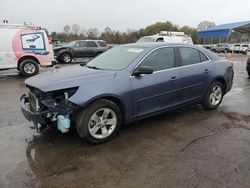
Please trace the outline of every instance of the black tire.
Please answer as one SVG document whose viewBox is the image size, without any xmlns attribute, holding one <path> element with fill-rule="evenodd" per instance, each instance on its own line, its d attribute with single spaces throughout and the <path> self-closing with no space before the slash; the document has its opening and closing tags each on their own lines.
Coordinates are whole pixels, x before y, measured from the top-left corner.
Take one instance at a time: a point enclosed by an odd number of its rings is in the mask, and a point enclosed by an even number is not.
<svg viewBox="0 0 250 188">
<path fill-rule="evenodd" d="M 212 110 L 218 108 L 218 107 L 222 101 L 224 94 L 224 87 L 222 83 L 218 81 L 216 81 L 210 85 L 208 90 L 206 94 L 203 102 L 202 105 L 205 110 Z M 214 99 L 215 100 L 217 100 L 213 102 L 210 100 L 214 100 L 210 98 L 214 97 L 210 95 L 214 95 L 213 90 L 215 88 L 220 88 L 221 92 L 221 96 L 218 100 Z"/>
<path fill-rule="evenodd" d="M 76 120 L 76 129 L 80 137 L 94 144 L 99 144 L 104 142 L 110 139 L 116 135 L 121 126 L 122 117 L 121 114 L 119 107 L 113 102 L 109 100 L 103 99 L 101 99 L 96 101 L 91 104 L 86 108 L 80 112 Z M 108 114 L 107 119 L 106 118 L 98 121 L 91 121 L 91 117 L 100 112 L 100 114 L 102 109 L 109 109 L 111 110 L 113 115 L 115 114 L 116 120 L 117 120 L 115 125 L 116 126 L 111 128 L 111 125 L 110 126 L 110 128 L 107 128 L 108 125 L 101 125 L 97 126 L 97 124 L 101 124 L 100 122 L 104 120 L 108 120 L 109 115 Z M 107 137 L 103 138 L 98 138 L 90 133 L 91 126 L 91 122 L 96 124 L 92 125 L 92 129 L 93 131 L 94 127 L 100 127 L 95 130 L 97 130 L 95 134 L 98 135 L 98 134 L 102 136 L 103 134 L 103 130 L 104 126 L 106 127 L 105 129 L 111 132 L 107 134 L 109 134 Z M 96 119 L 100 118 L 99 117 L 99 116 L 95 116 L 99 118 L 94 118 Z M 101 117 L 103 117 L 102 113 Z"/>
<path fill-rule="evenodd" d="M 60 61 L 63 63 L 71 63 L 72 61 L 72 55 L 69 53 L 63 53 L 60 57 Z"/>
<path fill-rule="evenodd" d="M 96 57 L 102 54 L 102 52 L 97 52 L 96 55 Z"/>
<path fill-rule="evenodd" d="M 39 70 L 39 67 L 38 62 L 32 59 L 26 59 L 21 62 L 19 67 L 18 68 L 22 75 L 26 77 L 28 77 L 38 74 Z"/>
<path fill-rule="evenodd" d="M 248 75 L 250 79 L 250 71 L 248 71 Z"/>
</svg>

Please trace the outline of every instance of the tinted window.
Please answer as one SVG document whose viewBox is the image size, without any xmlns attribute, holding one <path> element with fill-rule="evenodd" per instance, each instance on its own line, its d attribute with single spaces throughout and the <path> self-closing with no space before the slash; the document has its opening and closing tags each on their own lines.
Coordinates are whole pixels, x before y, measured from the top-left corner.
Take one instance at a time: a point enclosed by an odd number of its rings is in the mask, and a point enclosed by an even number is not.
<svg viewBox="0 0 250 188">
<path fill-rule="evenodd" d="M 175 67 L 174 54 L 174 49 L 172 48 L 163 48 L 156 50 L 146 57 L 140 65 L 141 66 L 148 66 L 152 67 L 154 71 L 157 71 L 171 68 Z"/>
<path fill-rule="evenodd" d="M 201 62 L 205 62 L 209 60 L 202 52 L 198 52 L 200 53 L 200 58 Z"/>
<path fill-rule="evenodd" d="M 164 42 L 164 39 L 163 38 L 159 38 L 155 41 L 158 42 Z"/>
<path fill-rule="evenodd" d="M 97 44 L 96 43 L 91 41 L 87 41 L 86 43 L 86 47 L 97 47 Z"/>
<path fill-rule="evenodd" d="M 154 42 L 156 38 L 157 37 L 143 37 L 141 38 L 136 42 L 140 42 L 138 43 L 143 42 Z"/>
<path fill-rule="evenodd" d="M 86 47 L 86 42 L 82 41 L 78 42 L 79 44 L 80 45 L 76 47 Z"/>
<path fill-rule="evenodd" d="M 179 48 L 182 61 L 182 62 L 184 66 L 186 65 L 190 65 L 202 62 L 200 60 L 200 58 L 199 51 L 195 49 L 192 48 L 182 47 L 180 48 Z"/>
<path fill-rule="evenodd" d="M 102 47 L 106 47 L 107 46 L 106 42 L 99 41 L 98 44 Z"/>
<path fill-rule="evenodd" d="M 76 47 L 80 47 L 81 46 L 81 42 L 77 42 L 73 45 Z"/>
</svg>

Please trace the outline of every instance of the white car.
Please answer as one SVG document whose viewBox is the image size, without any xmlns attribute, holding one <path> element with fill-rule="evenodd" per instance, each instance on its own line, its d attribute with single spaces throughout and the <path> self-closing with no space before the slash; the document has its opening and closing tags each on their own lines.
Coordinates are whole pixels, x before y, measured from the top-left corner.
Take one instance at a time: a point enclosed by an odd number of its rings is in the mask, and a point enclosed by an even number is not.
<svg viewBox="0 0 250 188">
<path fill-rule="evenodd" d="M 0 70 L 13 69 L 18 69 L 22 75 L 27 76 L 33 76 L 39 72 L 39 66 L 44 66 L 44 67 L 52 65 L 53 55 L 52 45 L 47 36 L 45 30 L 29 25 L 24 25 L 2 24 L 0 27 Z"/>
<path fill-rule="evenodd" d="M 158 34 L 150 36 L 145 36 L 141 38 L 137 41 L 137 43 L 152 42 L 159 42 L 176 43 L 181 43 L 188 44 L 192 45 L 193 43 L 192 38 L 187 35 L 183 32 L 164 31 L 163 31 L 161 31 L 160 34 Z"/>
</svg>

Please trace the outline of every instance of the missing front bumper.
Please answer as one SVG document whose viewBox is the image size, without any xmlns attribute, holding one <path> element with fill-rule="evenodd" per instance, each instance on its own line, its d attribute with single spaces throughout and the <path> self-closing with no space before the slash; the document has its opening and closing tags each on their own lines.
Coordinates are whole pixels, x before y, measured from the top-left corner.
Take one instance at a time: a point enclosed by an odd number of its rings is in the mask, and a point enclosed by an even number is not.
<svg viewBox="0 0 250 188">
<path fill-rule="evenodd" d="M 41 128 L 45 128 L 49 125 L 51 125 L 55 124 L 59 115 L 68 115 L 72 113 L 73 111 L 77 109 L 77 107 L 73 104 L 69 103 L 59 107 L 49 108 L 45 111 L 41 111 L 33 112 L 30 107 L 30 99 L 27 95 L 23 95 L 20 100 L 21 109 L 22 113 L 24 116 L 28 121 L 32 121 L 34 124 L 35 128 L 39 129 Z"/>
</svg>

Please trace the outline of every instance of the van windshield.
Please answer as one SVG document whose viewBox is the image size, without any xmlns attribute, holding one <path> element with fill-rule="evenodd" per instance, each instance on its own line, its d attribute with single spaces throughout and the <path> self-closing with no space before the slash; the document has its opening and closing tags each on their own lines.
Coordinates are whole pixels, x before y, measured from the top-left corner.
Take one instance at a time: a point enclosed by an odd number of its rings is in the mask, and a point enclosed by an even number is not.
<svg viewBox="0 0 250 188">
<path fill-rule="evenodd" d="M 157 37 L 144 37 L 140 38 L 137 42 L 137 43 L 150 42 L 154 42 L 156 38 Z"/>
</svg>

